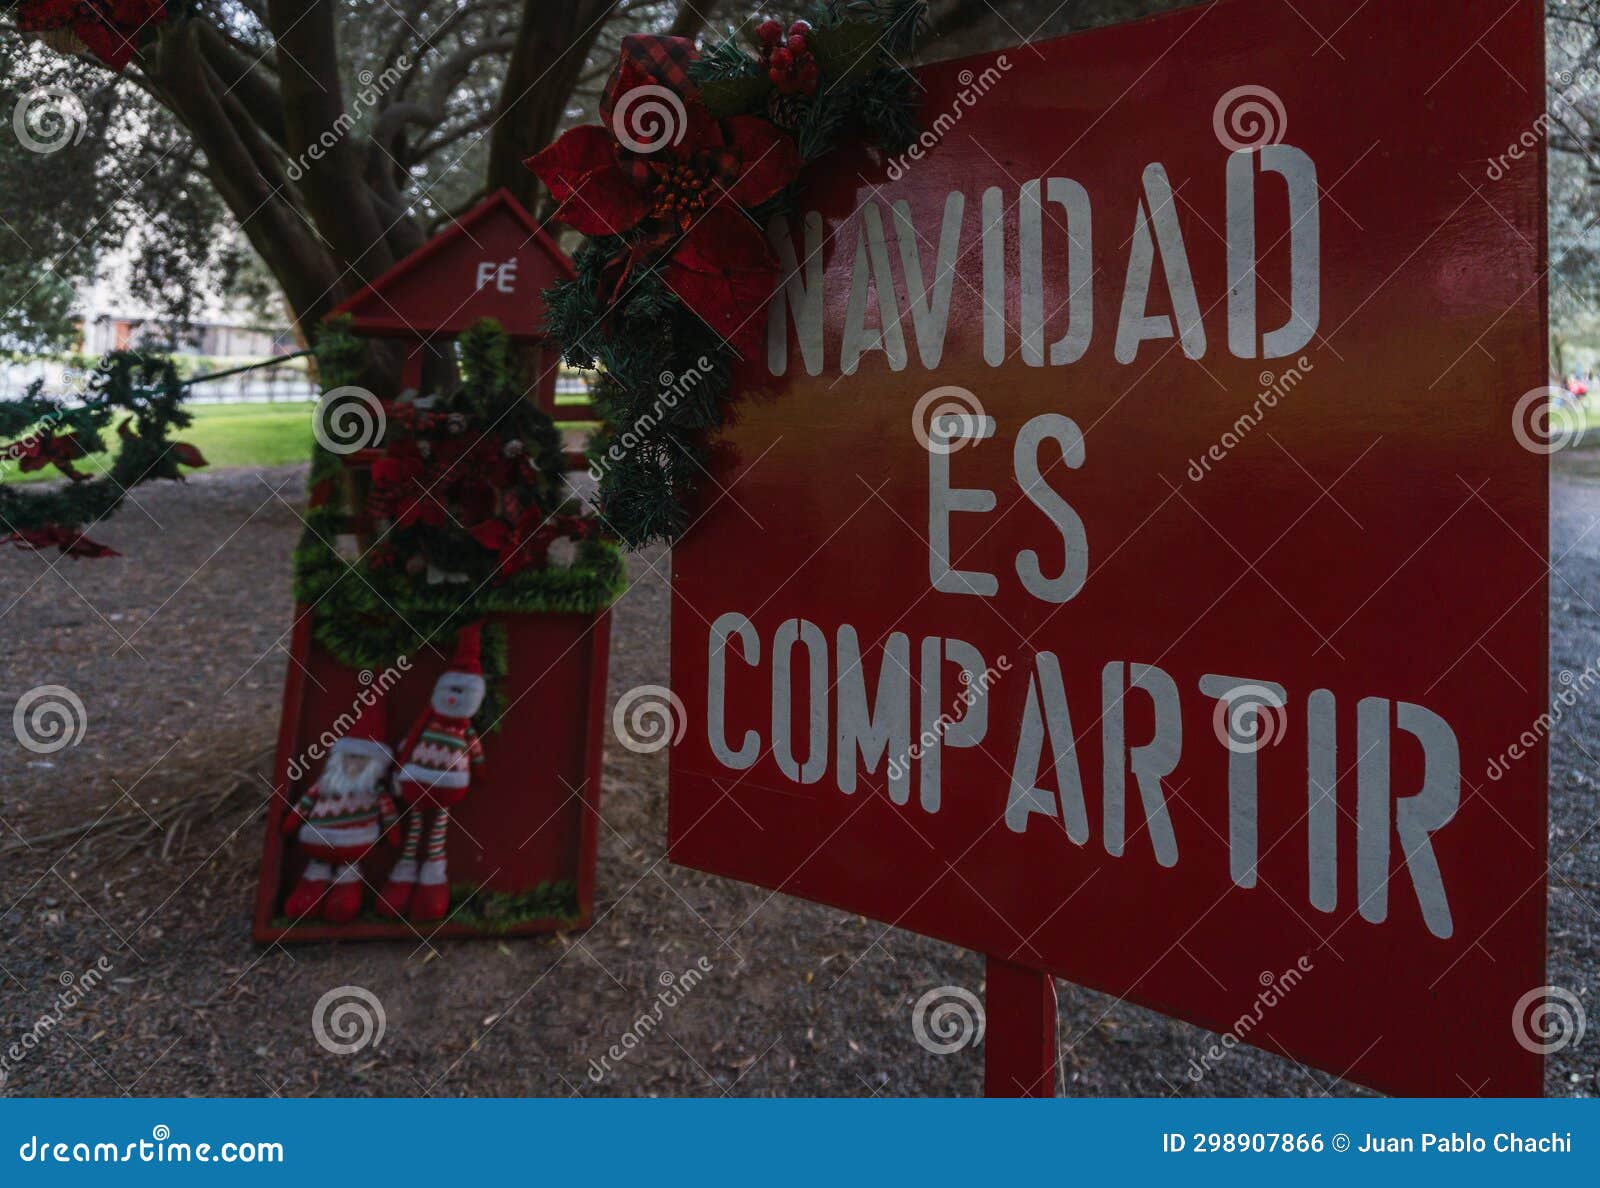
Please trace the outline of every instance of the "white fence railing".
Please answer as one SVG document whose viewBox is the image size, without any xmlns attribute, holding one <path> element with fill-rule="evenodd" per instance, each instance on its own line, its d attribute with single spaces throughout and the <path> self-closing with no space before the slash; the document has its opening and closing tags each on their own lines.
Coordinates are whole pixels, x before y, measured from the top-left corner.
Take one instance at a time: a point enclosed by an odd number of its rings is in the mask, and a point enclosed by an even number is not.
<svg viewBox="0 0 1600 1188">
<path fill-rule="evenodd" d="M 321 395 L 321 388 L 309 378 L 302 364 L 286 363 L 209 380 L 201 373 L 188 377 L 188 402 L 198 405 L 314 401 Z M 56 396 L 82 387 L 84 373 L 55 361 L 0 362 L 0 394 L 17 395 L 35 380 L 44 379 L 46 392 Z M 558 375 L 556 389 L 559 399 L 587 398 L 590 394 L 592 377 L 586 373 L 563 367 Z"/>
<path fill-rule="evenodd" d="M 189 401 L 196 404 L 267 403 L 315 400 L 321 391 L 309 378 L 303 367 L 285 363 L 205 382 L 203 374 L 190 376 Z M 47 394 L 57 396 L 82 389 L 85 373 L 59 362 L 37 361 L 0 363 L 0 393 L 16 396 L 37 380 L 43 380 Z"/>
</svg>

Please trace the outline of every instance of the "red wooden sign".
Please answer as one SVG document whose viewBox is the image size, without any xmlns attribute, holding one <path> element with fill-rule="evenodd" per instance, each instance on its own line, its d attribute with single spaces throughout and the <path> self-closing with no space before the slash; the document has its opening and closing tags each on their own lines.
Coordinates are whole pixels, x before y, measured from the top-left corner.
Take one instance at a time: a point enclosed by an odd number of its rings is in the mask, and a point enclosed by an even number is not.
<svg viewBox="0 0 1600 1188">
<path fill-rule="evenodd" d="M 792 273 L 773 311 L 768 357 L 748 360 L 743 383 L 777 393 L 742 404 L 693 527 L 674 555 L 673 673 L 690 725 L 672 757 L 671 855 L 676 861 L 841 907 L 1103 990 L 1379 1088 L 1414 1094 L 1537 1094 L 1542 1058 L 1518 1041 L 1513 1010 L 1544 981 L 1547 464 L 1513 420 L 1546 378 L 1542 37 L 1540 0 L 1467 0 L 1351 9 L 1343 0 L 1221 0 L 1158 19 L 923 69 L 925 143 L 901 159 L 844 151 L 772 234 Z M 1006 991 L 1023 1015 L 1036 1045 L 1038 997 Z"/>
</svg>

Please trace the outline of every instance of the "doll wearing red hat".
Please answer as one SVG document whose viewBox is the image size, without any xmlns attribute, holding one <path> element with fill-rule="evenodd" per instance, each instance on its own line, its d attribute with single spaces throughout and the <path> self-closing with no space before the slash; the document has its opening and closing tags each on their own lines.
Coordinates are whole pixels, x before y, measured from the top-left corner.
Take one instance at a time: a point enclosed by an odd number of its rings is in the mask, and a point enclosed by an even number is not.
<svg viewBox="0 0 1600 1188">
<path fill-rule="evenodd" d="M 377 909 L 382 915 L 428 921 L 444 918 L 449 906 L 449 887 L 446 875 L 446 844 L 450 807 L 467 795 L 473 772 L 482 762 L 482 746 L 470 722 L 483 703 L 485 685 L 479 657 L 481 622 L 462 628 L 450 668 L 439 677 L 432 694 L 430 708 L 418 720 L 399 747 L 395 787 L 397 797 L 405 804 L 408 818 L 402 852 L 378 898 Z"/>
<path fill-rule="evenodd" d="M 363 705 L 352 728 L 334 742 L 320 777 L 284 817 L 283 832 L 296 832 L 300 850 L 310 859 L 303 875 L 285 902 L 285 914 L 297 920 L 316 914 L 333 923 L 347 923 L 361 911 L 362 885 L 359 863 L 376 844 L 382 831 L 390 829 L 397 819 L 396 807 L 387 790 L 387 775 L 394 759 L 383 738 L 386 732 L 383 700 Z"/>
</svg>

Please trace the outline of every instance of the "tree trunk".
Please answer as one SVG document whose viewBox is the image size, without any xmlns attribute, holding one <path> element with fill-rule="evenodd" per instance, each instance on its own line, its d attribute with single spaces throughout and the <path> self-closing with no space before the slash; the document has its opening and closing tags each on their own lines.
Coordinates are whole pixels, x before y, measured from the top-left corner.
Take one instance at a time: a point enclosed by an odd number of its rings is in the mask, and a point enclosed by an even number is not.
<svg viewBox="0 0 1600 1188">
<path fill-rule="evenodd" d="M 563 0 L 562 4 L 543 0 L 523 0 L 521 37 L 510 59 L 493 128 L 487 182 L 489 190 L 505 187 L 525 206 L 532 209 L 538 193 L 538 183 L 522 161 L 550 142 L 563 117 L 567 101 L 615 0 Z"/>
<path fill-rule="evenodd" d="M 341 269 L 295 203 L 295 187 L 285 173 L 273 144 L 265 140 L 254 118 L 239 118 L 239 101 L 227 91 L 205 51 L 204 41 L 217 35 L 200 22 L 191 22 L 160 40 L 157 60 L 146 63 L 147 78 L 162 100 L 182 122 L 205 155 L 207 176 L 282 289 L 303 335 L 308 337 L 339 285 Z"/>
<path fill-rule="evenodd" d="M 284 293 L 301 339 L 314 344 L 325 314 L 422 240 L 421 228 L 407 215 L 389 218 L 367 173 L 369 157 L 367 142 L 354 134 L 341 94 L 331 6 L 324 0 L 274 0 L 269 12 L 281 46 L 281 97 L 262 82 L 217 28 L 196 20 L 160 39 L 158 55 L 144 63 L 148 84 L 185 126 L 205 155 L 207 176 Z M 375 343 L 365 384 L 381 392 L 398 390 L 401 359 L 393 344 Z"/>
</svg>

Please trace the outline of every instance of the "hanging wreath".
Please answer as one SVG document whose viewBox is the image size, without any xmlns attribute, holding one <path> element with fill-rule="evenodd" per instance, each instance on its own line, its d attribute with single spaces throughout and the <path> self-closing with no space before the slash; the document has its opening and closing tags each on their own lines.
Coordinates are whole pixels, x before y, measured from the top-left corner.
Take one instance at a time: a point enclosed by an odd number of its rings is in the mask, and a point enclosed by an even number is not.
<svg viewBox="0 0 1600 1188">
<path fill-rule="evenodd" d="M 35 381 L 20 398 L 0 402 L 0 478 L 10 466 L 25 474 L 52 466 L 69 481 L 44 491 L 29 491 L 13 483 L 0 483 L 0 541 L 29 549 L 57 548 L 70 557 L 99 557 L 117 554 L 111 549 L 84 536 L 85 527 L 113 514 L 133 486 L 152 479 L 182 480 L 181 468 L 207 465 L 196 447 L 168 439 L 169 429 L 188 426 L 191 416 L 181 408 L 185 390 L 170 359 L 126 351 L 104 355 L 81 400 L 66 401 L 43 394 L 43 381 Z M 107 472 L 94 478 L 77 469 L 77 461 L 107 448 L 104 433 L 119 412 L 128 414 L 116 424 L 117 451 Z"/>
<path fill-rule="evenodd" d="M 6 6 L 14 10 L 17 31 L 32 34 L 56 52 L 66 54 L 90 54 L 114 70 L 121 71 L 131 60 L 137 49 L 154 36 L 171 17 L 171 5 L 162 0 L 14 0 Z"/>
<path fill-rule="evenodd" d="M 578 276 L 547 291 L 548 330 L 573 366 L 601 371 L 594 398 L 608 426 L 590 441 L 591 472 L 599 478 L 601 511 L 609 529 L 631 546 L 676 539 L 688 524 L 684 501 L 703 477 L 707 434 L 723 423 L 733 363 L 757 348 L 781 274 L 763 230 L 771 219 L 788 210 L 789 193 L 805 167 L 851 136 L 899 153 L 917 137 L 917 88 L 903 62 L 914 51 L 924 0 L 830 0 L 788 28 L 771 19 L 758 26 L 749 44 L 728 40 L 700 55 L 685 38 L 628 36 L 600 107 L 601 124 L 576 127 L 527 162 L 559 203 L 554 216 L 589 237 L 573 257 Z"/>
<path fill-rule="evenodd" d="M 387 429 L 381 456 L 372 463 L 368 512 L 384 529 L 367 562 L 374 567 L 398 567 L 412 577 L 445 575 L 474 589 L 504 582 L 525 570 L 545 567 L 550 546 L 560 540 L 580 541 L 598 536 L 599 522 L 581 515 L 564 482 L 565 456 L 559 431 L 550 417 L 525 397 L 525 382 L 510 340 L 496 322 L 485 318 L 458 338 L 462 385 L 446 397 L 427 402 L 396 402 L 385 405 Z"/>
<path fill-rule="evenodd" d="M 345 470 L 344 460 L 319 445 L 314 448 L 304 533 L 294 555 L 295 599 L 309 608 L 315 640 L 348 668 L 378 670 L 451 640 L 468 623 L 502 614 L 591 614 L 609 607 L 626 585 L 626 569 L 617 547 L 597 534 L 595 521 L 568 499 L 560 437 L 551 419 L 526 398 L 527 382 L 509 339 L 498 325 L 485 319 L 459 337 L 460 387 L 428 403 L 387 403 L 383 443 L 370 463 L 371 484 L 364 510 L 373 522 L 370 546 L 352 561 L 340 553 L 340 539 L 354 531 L 355 509 L 331 494 Z M 366 349 L 344 319 L 326 325 L 315 346 L 318 374 L 329 391 L 354 384 L 360 377 Z M 482 661 L 488 692 L 478 715 L 481 730 L 499 722 L 508 663 L 504 632 L 492 622 L 482 638 Z M 564 559 L 550 546 L 565 541 Z"/>
</svg>

